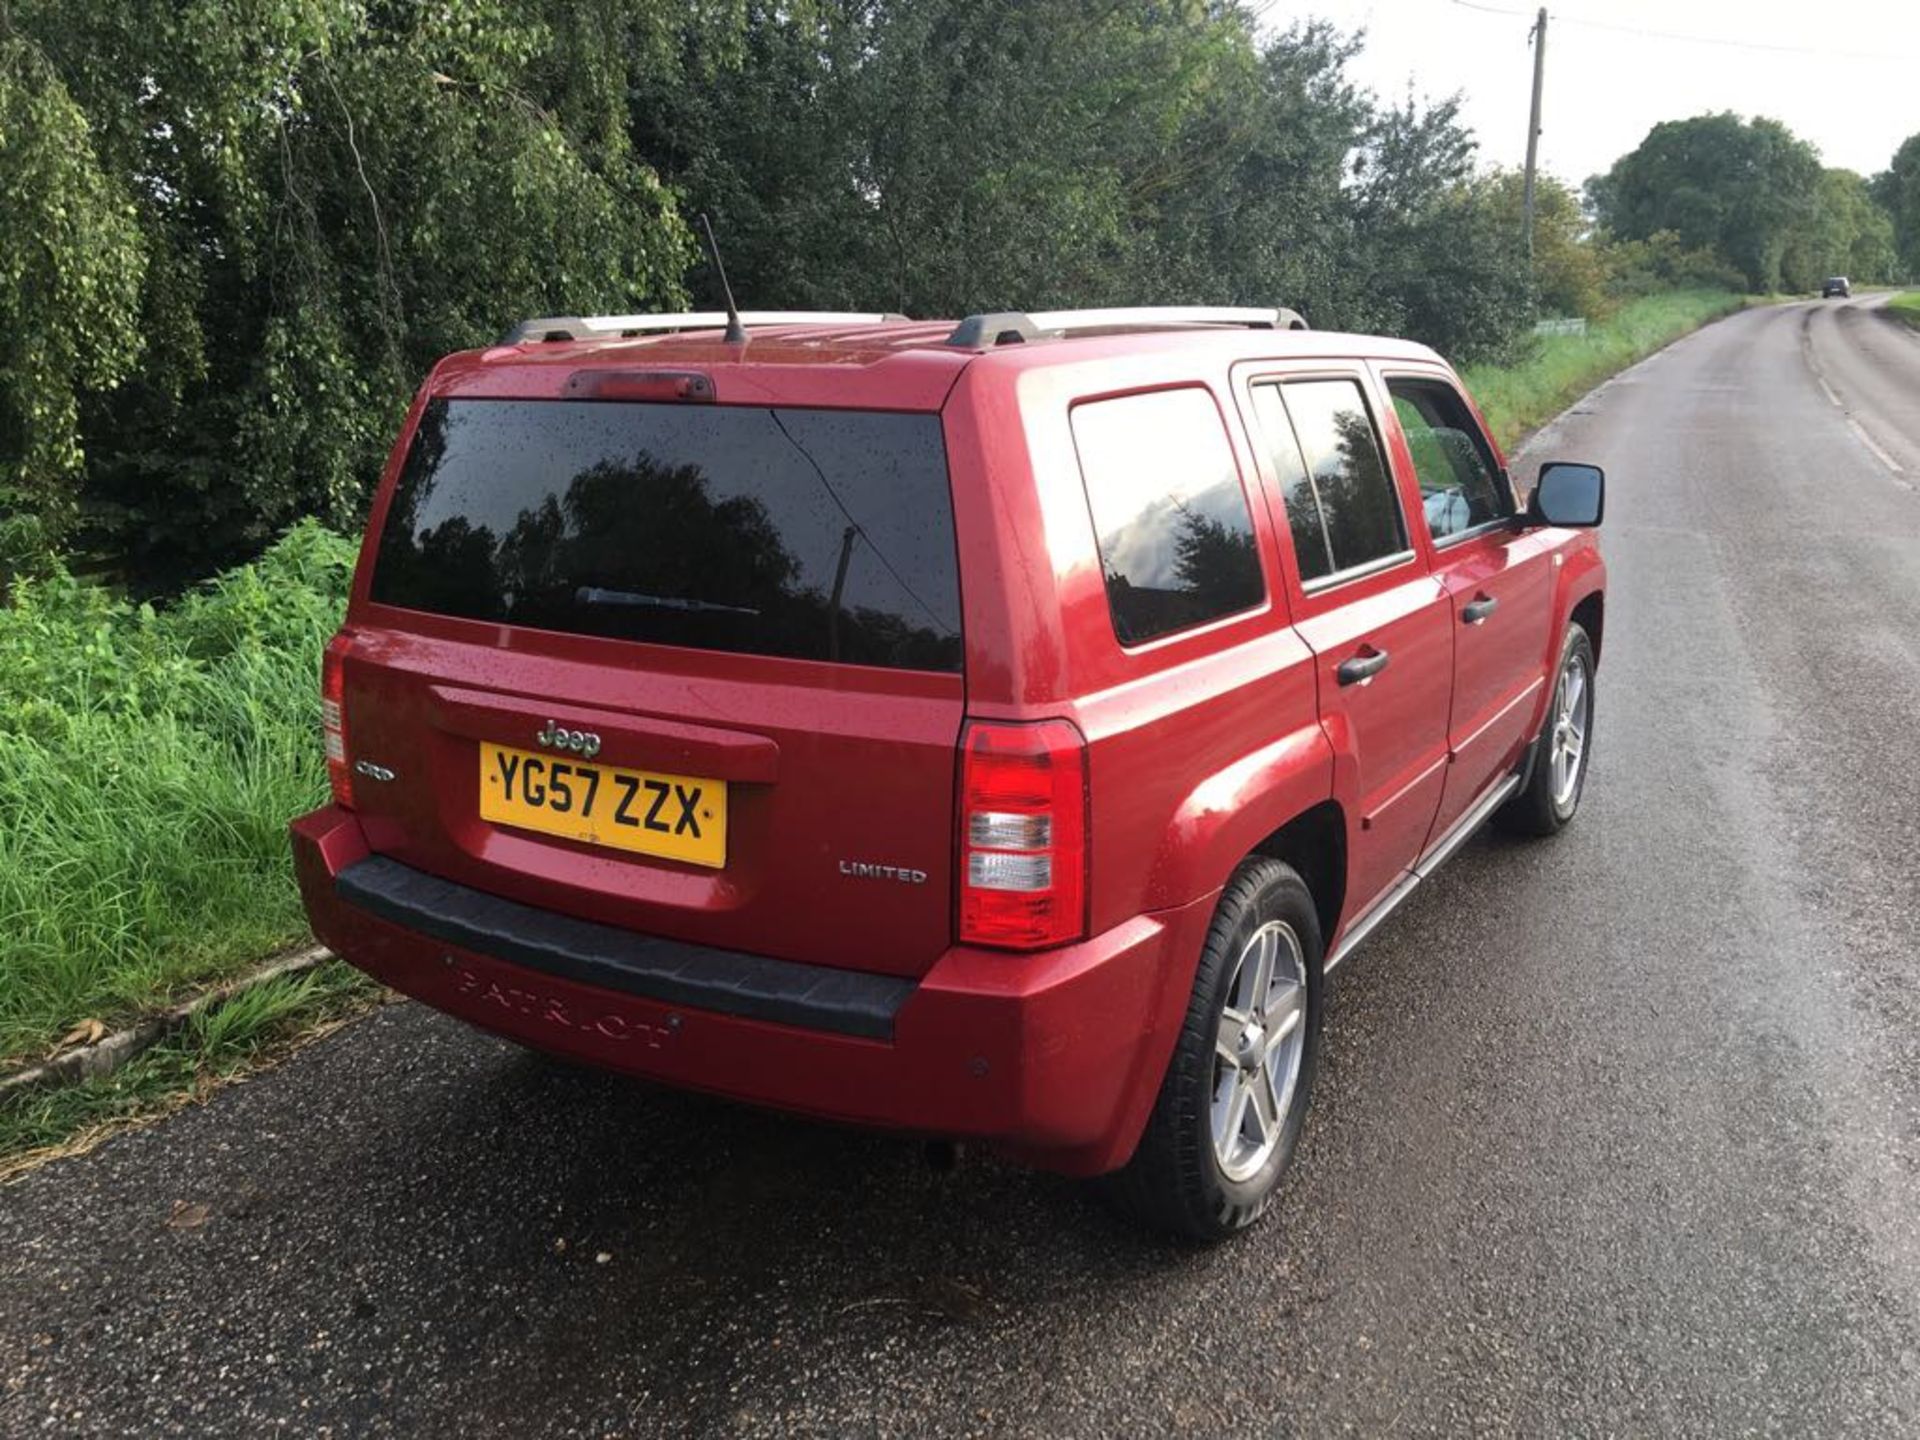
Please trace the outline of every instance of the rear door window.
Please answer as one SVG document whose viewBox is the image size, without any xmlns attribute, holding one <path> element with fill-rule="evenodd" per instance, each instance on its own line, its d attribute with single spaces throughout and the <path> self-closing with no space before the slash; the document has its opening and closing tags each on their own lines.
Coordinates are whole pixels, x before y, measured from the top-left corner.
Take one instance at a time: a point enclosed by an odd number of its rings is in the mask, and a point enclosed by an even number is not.
<svg viewBox="0 0 1920 1440">
<path fill-rule="evenodd" d="M 908 669 L 956 671 L 961 667 L 960 609 L 951 498 L 938 416 L 815 409 L 565 401 L 442 399 L 429 403 L 400 475 L 382 535 L 372 582 L 374 601 L 473 620 L 657 644 Z"/>
<path fill-rule="evenodd" d="M 1516 511 L 1508 486 L 1476 421 L 1461 396 L 1445 381 L 1403 378 L 1389 378 L 1388 388 L 1412 457 L 1421 492 L 1425 520 L 1431 537 L 1438 542 L 1512 516 Z"/>
<path fill-rule="evenodd" d="M 1310 583 L 1408 552 L 1405 518 L 1360 386 L 1352 379 L 1321 379 L 1257 385 L 1252 389 L 1255 409 L 1279 483 L 1302 582 Z"/>
<path fill-rule="evenodd" d="M 1266 596 L 1251 515 L 1231 445 L 1210 391 L 1189 387 L 1092 402 L 1074 407 L 1072 424 L 1116 634 L 1123 644 L 1135 644 L 1257 606 Z"/>
</svg>

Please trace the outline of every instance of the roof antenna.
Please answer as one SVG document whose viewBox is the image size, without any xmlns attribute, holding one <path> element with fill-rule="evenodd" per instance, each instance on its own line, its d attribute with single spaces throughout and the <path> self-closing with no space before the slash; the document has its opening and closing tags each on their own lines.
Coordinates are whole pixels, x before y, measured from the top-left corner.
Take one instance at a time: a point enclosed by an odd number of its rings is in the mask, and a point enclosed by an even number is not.
<svg viewBox="0 0 1920 1440">
<path fill-rule="evenodd" d="M 721 285 L 728 319 L 724 338 L 726 343 L 745 343 L 748 338 L 728 282 L 715 237 L 707 215 L 703 211 L 699 218 L 704 231 L 710 256 Z"/>
</svg>

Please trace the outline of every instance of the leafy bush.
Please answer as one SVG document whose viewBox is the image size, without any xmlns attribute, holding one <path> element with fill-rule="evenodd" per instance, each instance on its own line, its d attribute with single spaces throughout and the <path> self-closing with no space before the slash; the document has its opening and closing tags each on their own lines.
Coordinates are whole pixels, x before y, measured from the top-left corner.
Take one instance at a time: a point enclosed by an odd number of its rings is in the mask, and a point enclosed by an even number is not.
<svg viewBox="0 0 1920 1440">
<path fill-rule="evenodd" d="M 183 987 L 298 937 L 304 930 L 291 877 L 283 825 L 323 796 L 326 780 L 317 739 L 319 653 L 342 612 L 355 554 L 352 543 L 310 522 L 296 527 L 251 565 L 231 571 L 164 610 L 132 603 L 57 570 L 47 579 L 21 582 L 0 616 L 0 1055 L 40 1047 L 83 1016 L 111 1017 L 151 1006 Z"/>
<path fill-rule="evenodd" d="M 1896 262 L 1888 274 L 1903 274 L 1908 277 L 1920 276 L 1920 132 L 1906 138 L 1896 151 L 1887 170 L 1872 179 L 1869 191 L 1889 216 Z"/>
<path fill-rule="evenodd" d="M 617 5 L 541 0 L 378 5 L 327 0 L 12 0 L 0 8 L 0 318 L 10 339 L 0 383 L 0 511 L 6 510 L 14 448 L 47 537 L 105 555 L 157 592 L 256 554 L 281 528 L 303 514 L 351 525 L 413 387 L 440 354 L 493 339 L 516 315 L 679 305 L 693 241 L 672 197 L 625 135 L 627 92 L 672 83 L 685 36 L 711 31 L 720 50 L 740 25 L 739 5 L 646 0 Z M 16 392 L 32 402 L 13 448 L 5 401 Z"/>
<path fill-rule="evenodd" d="M 1602 237 L 1601 248 L 1606 260 L 1608 293 L 1616 299 L 1634 299 L 1674 291 L 1697 289 L 1738 292 L 1745 288 L 1744 276 L 1709 248 L 1687 248 L 1675 232 L 1662 229 L 1644 239 L 1618 240 Z"/>
<path fill-rule="evenodd" d="M 0 7 L 0 247 L 0 430 L 0 595 L 10 573 L 40 566 L 75 511 L 73 492 L 81 469 L 79 393 L 110 390 L 129 371 L 140 348 L 134 314 L 144 269 L 128 192 L 96 164 L 90 147 L 88 118 L 39 51 L 13 33 Z"/>
</svg>

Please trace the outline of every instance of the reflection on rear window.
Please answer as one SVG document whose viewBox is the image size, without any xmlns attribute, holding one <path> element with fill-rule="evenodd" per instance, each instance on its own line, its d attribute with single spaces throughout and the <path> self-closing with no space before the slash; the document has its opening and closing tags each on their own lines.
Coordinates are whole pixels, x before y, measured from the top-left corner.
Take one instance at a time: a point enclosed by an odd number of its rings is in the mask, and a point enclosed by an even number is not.
<svg viewBox="0 0 1920 1440">
<path fill-rule="evenodd" d="M 457 617 L 649 643 L 900 668 L 956 671 L 961 663 L 959 600 L 946 458 L 937 416 L 697 405 L 473 399 L 430 402 L 404 464 L 382 536 L 371 589 L 375 601 Z"/>
<path fill-rule="evenodd" d="M 1180 388 L 1082 404 L 1073 409 L 1071 421 L 1097 541 L 1116 635 L 1123 644 L 1134 644 L 1257 606 L 1265 595 L 1247 499 L 1220 414 L 1207 390 Z"/>
</svg>

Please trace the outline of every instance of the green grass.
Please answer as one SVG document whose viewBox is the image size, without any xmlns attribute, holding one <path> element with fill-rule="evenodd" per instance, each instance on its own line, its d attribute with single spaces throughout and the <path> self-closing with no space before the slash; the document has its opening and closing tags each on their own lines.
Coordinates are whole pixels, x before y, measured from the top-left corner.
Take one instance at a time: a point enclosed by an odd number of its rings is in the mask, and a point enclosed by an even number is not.
<svg viewBox="0 0 1920 1440">
<path fill-rule="evenodd" d="M 295 529 L 263 557 L 158 612 L 64 576 L 20 585 L 0 614 L 0 1060 L 42 1053 L 82 1018 L 116 1025 L 232 973 L 307 934 L 291 875 L 284 824 L 324 796 L 317 695 L 319 654 L 343 607 L 353 556 L 352 544 L 311 524 Z"/>
<path fill-rule="evenodd" d="M 1742 308 L 1743 298 L 1730 292 L 1699 290 L 1652 295 L 1628 303 L 1610 319 L 1590 326 L 1586 335 L 1541 337 L 1526 360 L 1514 365 L 1468 367 L 1463 376 L 1503 447 L 1512 447 L 1593 386 L 1704 323 Z"/>
<path fill-rule="evenodd" d="M 1903 292 L 1890 300 L 1886 308 L 1908 324 L 1920 329 L 1920 290 Z"/>
<path fill-rule="evenodd" d="M 223 1004 L 194 1015 L 179 1031 L 154 1045 L 113 1074 L 65 1086 L 35 1090 L 0 1103 L 0 1179 L 52 1156 L 85 1148 L 109 1134 L 201 1098 L 221 1084 L 284 1055 L 301 1040 L 373 1004 L 381 992 L 374 983 L 341 962 L 332 962 L 299 975 L 280 977 L 252 987 Z"/>
</svg>

